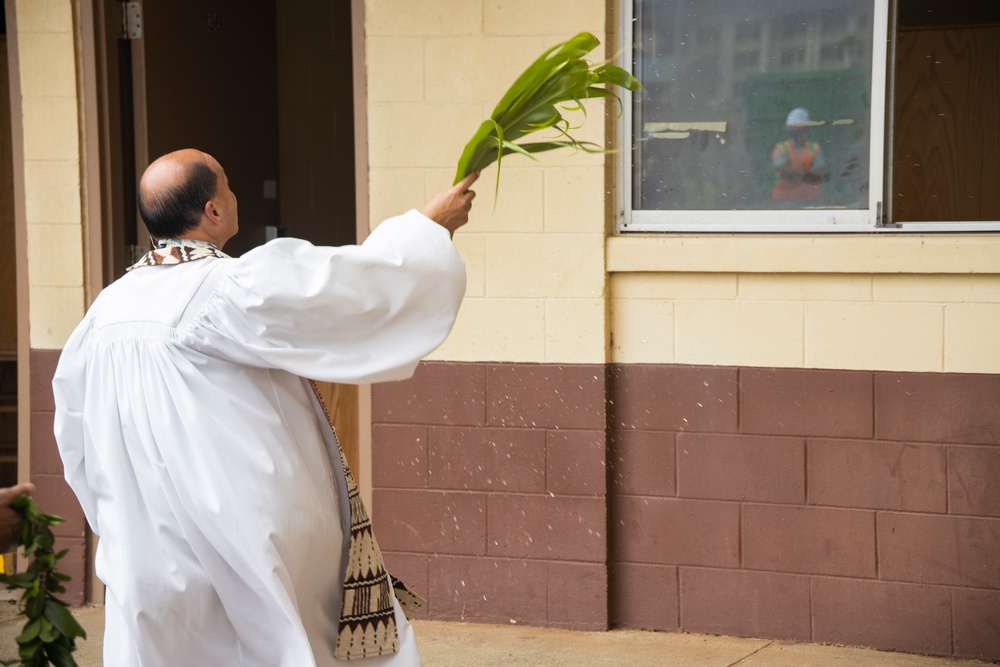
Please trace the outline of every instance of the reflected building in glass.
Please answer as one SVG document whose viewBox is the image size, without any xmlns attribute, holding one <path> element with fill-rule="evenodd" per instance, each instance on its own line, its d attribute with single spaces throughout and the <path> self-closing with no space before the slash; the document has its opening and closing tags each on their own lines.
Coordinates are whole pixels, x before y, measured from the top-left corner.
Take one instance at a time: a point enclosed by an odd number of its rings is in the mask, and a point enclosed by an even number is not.
<svg viewBox="0 0 1000 667">
<path fill-rule="evenodd" d="M 794 208 L 868 208 L 870 94 L 872 58 L 872 8 L 870 0 L 759 0 L 749 3 L 726 0 L 637 0 L 635 5 L 633 69 L 645 87 L 633 96 L 633 148 L 632 171 L 633 208 L 647 210 L 728 210 Z M 800 178 L 816 180 L 817 196 L 799 199 L 776 199 L 776 182 L 800 176 L 778 164 L 784 159 L 805 167 Z M 790 124 L 793 110 L 804 110 L 807 116 Z"/>
</svg>

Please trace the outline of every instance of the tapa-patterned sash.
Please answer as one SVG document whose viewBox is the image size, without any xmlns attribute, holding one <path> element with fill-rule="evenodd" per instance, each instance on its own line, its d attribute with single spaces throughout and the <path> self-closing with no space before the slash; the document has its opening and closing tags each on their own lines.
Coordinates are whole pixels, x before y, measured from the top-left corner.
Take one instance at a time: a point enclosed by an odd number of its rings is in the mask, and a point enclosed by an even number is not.
<svg viewBox="0 0 1000 667">
<path fill-rule="evenodd" d="M 343 588 L 343 602 L 334 657 L 341 660 L 359 659 L 399 652 L 399 643 L 392 599 L 392 591 L 408 619 L 425 604 L 426 600 L 414 593 L 400 581 L 386 572 L 382 556 L 372 530 L 372 524 L 349 466 L 336 434 L 329 410 L 315 382 L 307 380 L 325 416 L 338 448 L 347 488 L 351 519 L 349 557 Z M 127 270 L 150 266 L 179 264 L 209 257 L 226 258 L 230 257 L 211 243 L 188 239 L 158 241 L 158 247 L 151 251 Z"/>
<path fill-rule="evenodd" d="M 394 590 L 396 599 L 408 619 L 425 604 L 426 600 L 412 591 L 399 580 L 386 572 L 380 550 L 372 530 L 372 524 L 345 456 L 337 438 L 329 410 L 315 382 L 309 379 L 309 383 L 326 417 L 338 446 L 345 477 L 350 506 L 351 527 L 349 560 L 344 584 L 343 601 L 335 657 L 341 661 L 399 652 L 399 644 L 390 589 Z"/>
<path fill-rule="evenodd" d="M 193 239 L 168 239 L 159 241 L 156 248 L 148 252 L 137 262 L 125 270 L 128 271 L 145 266 L 172 265 L 209 257 L 230 258 L 212 243 Z"/>
</svg>

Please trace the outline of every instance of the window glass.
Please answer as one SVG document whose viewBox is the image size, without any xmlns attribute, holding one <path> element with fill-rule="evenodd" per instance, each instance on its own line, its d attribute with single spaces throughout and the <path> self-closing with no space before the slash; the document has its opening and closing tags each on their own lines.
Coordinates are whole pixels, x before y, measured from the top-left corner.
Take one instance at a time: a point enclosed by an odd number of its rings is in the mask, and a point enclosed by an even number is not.
<svg viewBox="0 0 1000 667">
<path fill-rule="evenodd" d="M 644 86 L 632 99 L 634 149 L 631 168 L 632 210 L 664 211 L 839 208 L 868 209 L 873 13 L 872 0 L 756 0 L 747 3 L 728 0 L 636 0 L 633 9 L 634 70 Z"/>
</svg>

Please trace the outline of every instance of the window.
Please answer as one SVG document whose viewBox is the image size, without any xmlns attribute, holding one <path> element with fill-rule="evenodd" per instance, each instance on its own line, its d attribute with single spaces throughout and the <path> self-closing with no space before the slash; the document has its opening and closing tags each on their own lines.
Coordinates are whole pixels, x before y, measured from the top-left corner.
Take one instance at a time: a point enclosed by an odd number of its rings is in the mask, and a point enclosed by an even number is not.
<svg viewBox="0 0 1000 667">
<path fill-rule="evenodd" d="M 877 229 L 1000 229 L 1000 132 L 1000 77 L 997 70 L 1000 49 L 1000 9 L 953 9 L 942 0 L 900 0 L 899 10 L 886 0 L 635 0 L 626 19 L 625 42 L 632 45 L 631 67 L 644 86 L 627 100 L 621 127 L 632 148 L 622 153 L 620 186 L 624 201 L 619 227 L 621 231 L 869 231 Z"/>
</svg>

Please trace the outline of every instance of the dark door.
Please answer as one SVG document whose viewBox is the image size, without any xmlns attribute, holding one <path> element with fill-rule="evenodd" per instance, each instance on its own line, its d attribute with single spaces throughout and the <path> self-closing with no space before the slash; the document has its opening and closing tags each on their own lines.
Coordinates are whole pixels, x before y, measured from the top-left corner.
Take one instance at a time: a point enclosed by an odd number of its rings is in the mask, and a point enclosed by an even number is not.
<svg viewBox="0 0 1000 667">
<path fill-rule="evenodd" d="M 240 232 L 225 248 L 234 256 L 265 241 L 265 225 L 278 225 L 278 143 L 275 11 L 274 0 L 144 0 L 140 3 L 102 0 L 98 21 L 102 51 L 104 137 L 105 210 L 109 215 L 105 235 L 106 277 L 109 282 L 119 276 L 127 265 L 148 247 L 148 236 L 136 212 L 135 191 L 144 167 L 156 157 L 181 148 L 197 148 L 214 155 L 225 168 L 232 188 L 239 198 Z"/>
<path fill-rule="evenodd" d="M 240 232 L 227 246 L 226 251 L 236 255 L 265 241 L 265 226 L 278 224 L 278 125 L 275 9 L 273 0 L 143 0 L 142 25 L 142 68 L 134 68 L 138 120 L 145 116 L 145 128 L 138 124 L 137 155 L 147 152 L 140 165 L 179 148 L 197 148 L 212 154 L 225 167 L 231 186 L 239 200 Z"/>
<path fill-rule="evenodd" d="M 351 3 L 331 0 L 268 0 L 143 0 L 139 3 L 116 0 L 97 0 L 98 54 L 102 96 L 102 205 L 105 212 L 104 249 L 106 282 L 111 283 L 148 245 L 148 236 L 136 211 L 135 190 L 144 168 L 156 157 L 179 148 L 198 148 L 215 156 L 225 169 L 239 201 L 240 233 L 226 245 L 226 252 L 235 256 L 266 241 L 268 231 L 303 238 L 317 244 L 336 245 L 355 242 Z M 334 413 L 357 416 L 357 388 L 324 386 Z M 358 436 L 356 421 L 337 425 L 348 458 L 356 461 Z M 138 5 L 142 16 L 128 12 L 129 5 Z"/>
</svg>

